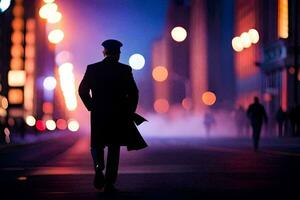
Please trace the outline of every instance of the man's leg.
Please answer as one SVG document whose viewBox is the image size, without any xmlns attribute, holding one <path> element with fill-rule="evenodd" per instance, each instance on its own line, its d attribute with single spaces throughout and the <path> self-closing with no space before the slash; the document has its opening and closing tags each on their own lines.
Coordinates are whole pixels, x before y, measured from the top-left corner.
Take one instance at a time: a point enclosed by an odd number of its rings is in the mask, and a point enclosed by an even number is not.
<svg viewBox="0 0 300 200">
<path fill-rule="evenodd" d="M 106 167 L 105 180 L 107 187 L 113 186 L 116 181 L 118 173 L 119 160 L 120 154 L 120 146 L 116 145 L 111 145 L 113 146 L 108 146 L 107 160 Z"/>
<path fill-rule="evenodd" d="M 91 148 L 91 152 L 93 160 L 95 172 L 94 183 L 94 187 L 98 189 L 102 189 L 104 185 L 104 178 L 103 171 L 105 167 L 104 158 L 104 146 L 103 148 L 99 147 L 95 148 Z"/>
<path fill-rule="evenodd" d="M 95 171 L 96 169 L 100 170 L 104 170 L 105 166 L 104 157 L 104 147 L 102 148 L 103 147 L 99 147 L 95 148 L 91 148 L 91 154 L 93 159 L 94 167 Z"/>
</svg>

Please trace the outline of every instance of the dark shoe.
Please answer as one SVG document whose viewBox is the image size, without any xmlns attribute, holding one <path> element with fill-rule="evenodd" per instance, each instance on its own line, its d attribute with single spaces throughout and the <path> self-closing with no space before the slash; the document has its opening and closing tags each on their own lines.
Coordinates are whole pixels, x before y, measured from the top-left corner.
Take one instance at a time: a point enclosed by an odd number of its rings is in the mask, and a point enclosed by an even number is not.
<svg viewBox="0 0 300 200">
<path fill-rule="evenodd" d="M 103 180 L 105 179 L 102 171 L 100 170 L 96 170 L 96 173 L 94 179 L 94 187 L 97 189 L 101 190 L 104 186 L 105 181 Z"/>
<path fill-rule="evenodd" d="M 113 184 L 106 184 L 104 188 L 104 192 L 109 193 L 117 193 L 119 190 L 115 188 Z"/>
</svg>

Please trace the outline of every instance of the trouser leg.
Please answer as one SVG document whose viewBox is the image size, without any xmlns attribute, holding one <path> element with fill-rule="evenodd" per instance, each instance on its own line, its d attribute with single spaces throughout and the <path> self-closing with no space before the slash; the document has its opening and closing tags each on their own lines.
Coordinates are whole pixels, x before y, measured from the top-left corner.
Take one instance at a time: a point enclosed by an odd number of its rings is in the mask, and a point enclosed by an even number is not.
<svg viewBox="0 0 300 200">
<path fill-rule="evenodd" d="M 102 148 L 103 147 L 98 147 L 96 148 L 91 148 L 91 153 L 93 160 L 94 167 L 95 171 L 97 169 L 104 170 L 105 166 L 104 157 L 104 147 Z"/>
<path fill-rule="evenodd" d="M 257 124 L 253 126 L 253 139 L 254 149 L 257 150 L 259 145 L 260 136 L 261 128 L 262 126 L 258 124 L 257 126 Z"/>
<path fill-rule="evenodd" d="M 114 184 L 116 181 L 118 173 L 119 160 L 120 154 L 120 146 L 108 146 L 107 162 L 106 165 L 106 172 L 105 174 L 106 184 Z"/>
</svg>

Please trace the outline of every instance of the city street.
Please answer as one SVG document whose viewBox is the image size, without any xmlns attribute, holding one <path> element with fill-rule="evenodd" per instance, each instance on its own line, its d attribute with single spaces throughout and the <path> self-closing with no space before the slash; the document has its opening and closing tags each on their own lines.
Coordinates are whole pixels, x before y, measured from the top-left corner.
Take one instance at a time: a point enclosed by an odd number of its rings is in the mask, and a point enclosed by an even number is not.
<svg viewBox="0 0 300 200">
<path fill-rule="evenodd" d="M 121 191 L 116 194 L 105 194 L 94 189 L 92 185 L 93 173 L 91 158 L 89 152 L 89 136 L 79 133 L 67 133 L 62 137 L 29 145 L 13 146 L 0 149 L 0 188 L 2 200 L 15 199 L 53 199 L 57 200 L 64 199 L 168 199 L 221 199 L 269 199 L 273 198 L 292 199 L 300 194 L 298 186 L 300 175 L 300 140 L 296 138 L 270 139 L 263 139 L 261 149 L 258 153 L 253 152 L 250 140 L 246 138 L 238 139 L 233 139 L 169 138 L 160 139 L 156 138 L 147 138 L 149 146 L 146 150 L 129 152 L 124 148 L 121 153 L 120 173 L 116 187 Z"/>
</svg>

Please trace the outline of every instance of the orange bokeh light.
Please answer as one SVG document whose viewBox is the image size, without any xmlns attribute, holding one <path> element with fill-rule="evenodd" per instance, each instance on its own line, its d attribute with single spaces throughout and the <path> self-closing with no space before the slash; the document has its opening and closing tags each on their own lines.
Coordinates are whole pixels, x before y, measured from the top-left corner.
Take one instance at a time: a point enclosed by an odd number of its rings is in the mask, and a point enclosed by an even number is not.
<svg viewBox="0 0 300 200">
<path fill-rule="evenodd" d="M 43 108 L 43 112 L 47 114 L 49 114 L 53 113 L 53 104 L 50 102 L 44 102 L 42 108 Z"/>
<path fill-rule="evenodd" d="M 159 113 L 164 113 L 168 112 L 169 108 L 169 104 L 168 100 L 164 99 L 157 99 L 154 103 L 154 110 Z"/>
<path fill-rule="evenodd" d="M 23 65 L 24 63 L 22 59 L 20 58 L 12 58 L 10 64 L 10 69 L 13 70 L 19 70 L 23 69 Z"/>
<path fill-rule="evenodd" d="M 24 49 L 22 45 L 13 45 L 11 49 L 11 53 L 12 57 L 23 57 L 24 53 Z"/>
<path fill-rule="evenodd" d="M 13 33 L 11 37 L 11 39 L 12 43 L 17 44 L 21 44 L 23 42 L 24 38 L 24 36 L 22 32 L 20 31 L 17 31 L 13 32 Z"/>
<path fill-rule="evenodd" d="M 22 30 L 24 26 L 24 22 L 22 18 L 15 18 L 12 22 L 12 29 L 13 27 L 14 31 L 19 30 L 21 31 Z"/>
<path fill-rule="evenodd" d="M 191 98 L 184 98 L 182 101 L 182 105 L 184 109 L 189 110 L 192 108 L 192 102 Z"/>
<path fill-rule="evenodd" d="M 214 105 L 217 99 L 215 94 L 213 92 L 207 91 L 203 93 L 202 98 L 202 102 L 206 105 L 210 106 Z"/>
<path fill-rule="evenodd" d="M 13 15 L 16 17 L 22 17 L 24 14 L 24 7 L 21 5 L 15 5 L 13 9 Z"/>
<path fill-rule="evenodd" d="M 34 58 L 35 56 L 35 47 L 30 45 L 27 45 L 25 49 L 25 57 L 28 58 Z"/>
<path fill-rule="evenodd" d="M 19 89 L 10 89 L 8 93 L 8 100 L 10 104 L 22 104 L 23 102 L 23 90 Z"/>
<path fill-rule="evenodd" d="M 154 79 L 155 80 L 159 82 L 161 82 L 165 81 L 168 77 L 168 69 L 167 71 L 166 67 L 160 66 L 156 67 L 155 67 L 152 72 L 152 75 Z"/>
<path fill-rule="evenodd" d="M 28 32 L 25 37 L 25 40 L 27 44 L 34 44 L 35 42 L 35 36 L 34 32 Z"/>
</svg>

